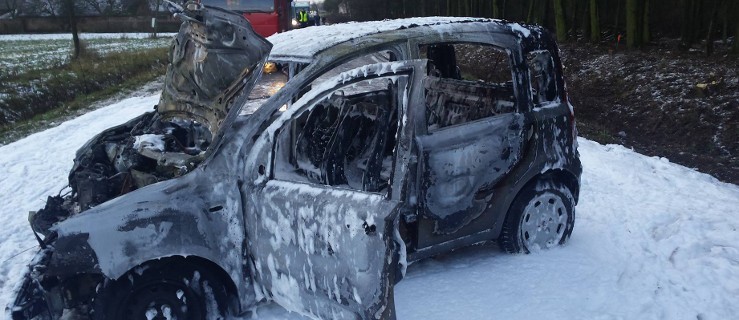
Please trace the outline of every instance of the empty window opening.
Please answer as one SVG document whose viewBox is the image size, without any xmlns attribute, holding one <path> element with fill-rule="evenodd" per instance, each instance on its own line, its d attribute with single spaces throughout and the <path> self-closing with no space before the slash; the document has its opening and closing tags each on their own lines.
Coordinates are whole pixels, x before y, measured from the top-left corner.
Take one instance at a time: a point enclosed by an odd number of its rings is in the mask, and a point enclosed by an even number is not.
<svg viewBox="0 0 739 320">
<path fill-rule="evenodd" d="M 430 131 L 515 111 L 515 102 L 510 59 L 510 54 L 506 51 L 492 45 L 478 44 L 442 43 L 440 44 L 422 45 L 420 49 L 421 57 L 429 59 L 428 76 L 424 83 L 425 89 L 427 125 Z"/>
<path fill-rule="evenodd" d="M 363 81 L 335 91 L 295 118 L 281 130 L 277 138 L 275 165 L 275 178 L 279 179 L 335 186 L 364 191 L 382 193 L 386 192 L 391 178 L 396 135 L 398 124 L 398 100 L 397 83 L 390 79 L 384 78 Z"/>
<path fill-rule="evenodd" d="M 549 52 L 544 50 L 530 52 L 527 56 L 527 63 L 529 70 L 529 74 L 531 86 L 531 98 L 534 105 L 557 100 L 557 91 L 554 64 L 553 60 Z"/>
</svg>

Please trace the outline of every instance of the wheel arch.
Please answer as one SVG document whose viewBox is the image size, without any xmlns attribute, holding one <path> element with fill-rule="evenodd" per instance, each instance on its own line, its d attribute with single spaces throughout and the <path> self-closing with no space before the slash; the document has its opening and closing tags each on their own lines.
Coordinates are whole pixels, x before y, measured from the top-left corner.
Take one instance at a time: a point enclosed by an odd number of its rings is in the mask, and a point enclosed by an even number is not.
<svg viewBox="0 0 739 320">
<path fill-rule="evenodd" d="M 515 187 L 511 188 L 510 192 L 506 192 L 504 198 L 497 207 L 500 213 L 496 218 L 493 230 L 493 234 L 494 238 L 499 238 L 504 223 L 509 211 L 515 200 L 522 191 L 534 184 L 543 180 L 549 180 L 563 183 L 572 193 L 575 206 L 578 202 L 580 186 L 579 180 L 575 174 L 565 169 L 558 168 L 532 174 L 528 179 L 521 179 L 518 181 L 526 181 L 513 184 Z"/>
<path fill-rule="evenodd" d="M 237 298 L 239 310 L 235 310 L 240 314 L 247 307 L 240 298 L 243 296 L 236 284 L 227 271 L 214 261 L 203 257 L 192 255 L 185 256 L 181 255 L 172 255 L 148 260 L 138 264 L 127 271 L 115 279 L 110 279 L 117 281 L 127 276 L 132 272 L 142 272 L 140 268 L 145 268 L 152 265 L 160 265 L 162 266 L 170 264 L 188 265 L 196 268 L 196 270 L 203 270 L 207 272 L 212 276 L 218 278 L 225 287 L 228 294 Z"/>
<path fill-rule="evenodd" d="M 535 176 L 531 179 L 527 183 L 524 187 L 528 187 L 529 184 L 534 183 L 541 180 L 549 180 L 563 183 L 571 191 L 576 204 L 578 203 L 579 199 L 580 183 L 577 177 L 572 173 L 566 170 L 562 169 L 554 169 L 545 172 L 541 174 Z"/>
<path fill-rule="evenodd" d="M 520 183 L 519 186 L 508 200 L 505 207 L 506 211 L 505 216 L 515 200 L 522 191 L 541 181 L 547 180 L 561 183 L 568 187 L 572 193 L 576 205 L 578 203 L 580 184 L 578 179 L 574 174 L 567 170 L 557 168 L 559 169 L 551 169 L 534 175 L 527 180 L 526 183 Z"/>
</svg>

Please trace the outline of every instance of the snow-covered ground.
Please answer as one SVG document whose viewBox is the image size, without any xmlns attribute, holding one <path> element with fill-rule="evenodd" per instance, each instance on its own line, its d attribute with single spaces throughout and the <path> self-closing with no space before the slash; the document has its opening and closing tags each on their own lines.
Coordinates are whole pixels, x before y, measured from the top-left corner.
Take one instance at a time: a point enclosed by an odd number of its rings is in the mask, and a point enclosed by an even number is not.
<svg viewBox="0 0 739 320">
<path fill-rule="evenodd" d="M 72 33 L 59 33 L 57 34 L 16 34 L 0 35 L 0 41 L 20 41 L 43 40 L 72 40 Z M 152 33 L 80 33 L 79 36 L 82 39 L 143 39 L 152 37 Z M 158 33 L 157 37 L 173 37 L 177 33 Z"/>
<path fill-rule="evenodd" d="M 567 246 L 528 255 L 510 255 L 501 253 L 495 246 L 479 246 L 415 263 L 409 268 L 407 276 L 396 288 L 396 307 L 400 319 L 732 319 L 739 315 L 739 200 L 739 187 L 669 162 L 665 159 L 645 157 L 618 145 L 605 146 L 580 138 L 581 157 L 585 169 L 582 178 L 582 189 L 573 236 Z M 27 212 L 42 207 L 47 195 L 55 194 L 64 186 L 76 149 L 100 130 L 125 121 L 152 108 L 158 95 L 129 98 L 0 148 L 0 210 L 4 227 L 0 231 L 0 304 L 10 303 L 12 292 L 37 246 L 27 222 Z M 285 319 L 300 318 L 273 305 L 257 308 L 258 319 Z"/>
<path fill-rule="evenodd" d="M 0 76 L 28 72 L 32 70 L 48 68 L 68 62 L 72 51 L 71 34 L 34 34 L 0 35 Z M 167 33 L 157 34 L 157 38 L 152 38 L 146 33 L 84 33 L 80 35 L 86 48 L 103 55 L 113 52 L 134 51 L 168 47 L 171 43 L 174 33 Z"/>
</svg>

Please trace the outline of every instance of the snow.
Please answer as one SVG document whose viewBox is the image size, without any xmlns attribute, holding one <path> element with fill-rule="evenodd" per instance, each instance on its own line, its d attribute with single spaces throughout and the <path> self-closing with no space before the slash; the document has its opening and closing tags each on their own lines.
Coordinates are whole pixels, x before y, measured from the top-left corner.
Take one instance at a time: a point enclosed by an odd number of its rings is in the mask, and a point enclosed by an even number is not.
<svg viewBox="0 0 739 320">
<path fill-rule="evenodd" d="M 520 32 L 523 37 L 525 38 L 530 36 L 530 30 L 524 27 L 517 23 L 508 24 L 512 31 L 516 32 Z"/>
<path fill-rule="evenodd" d="M 44 40 L 72 40 L 72 33 L 62 33 L 60 34 L 12 34 L 0 35 L 0 41 L 21 41 Z M 79 36 L 82 39 L 142 39 L 151 38 L 153 34 L 151 33 L 80 33 Z M 166 37 L 170 38 L 174 37 L 177 33 L 158 33 L 156 37 Z"/>
<path fill-rule="evenodd" d="M 71 50 L 71 34 L 23 34 L 19 35 L 0 35 L 0 71 L 11 75 L 28 72 L 32 70 L 49 68 L 69 62 Z M 102 55 L 115 52 L 138 51 L 154 48 L 165 48 L 171 44 L 173 34 L 163 34 L 156 38 L 150 38 L 144 34 L 81 34 L 86 48 Z"/>
<path fill-rule="evenodd" d="M 736 299 L 739 295 L 739 217 L 739 187 L 672 163 L 663 158 L 644 156 L 618 145 L 601 145 L 585 139 L 578 139 L 584 168 L 581 191 L 574 231 L 568 245 L 528 255 L 506 255 L 494 246 L 478 246 L 414 263 L 408 267 L 406 278 L 396 286 L 396 306 L 399 319 L 579 319 L 733 319 L 739 312 Z M 0 301 L 4 304 L 11 302 L 13 290 L 38 247 L 27 222 L 27 211 L 41 209 L 47 196 L 58 192 L 64 186 L 76 149 L 104 128 L 124 122 L 151 109 L 158 100 L 158 94 L 126 99 L 0 148 L 0 212 L 4 213 L 3 227 L 0 231 Z M 258 319 L 300 319 L 298 315 L 289 313 L 275 304 L 259 306 L 255 311 Z"/>
<path fill-rule="evenodd" d="M 134 145 L 134 149 L 140 151 L 144 149 L 148 149 L 159 152 L 164 152 L 165 148 L 164 136 L 155 134 L 143 134 L 135 137 Z"/>
<path fill-rule="evenodd" d="M 97 133 L 113 125 L 122 123 L 144 112 L 151 110 L 158 101 L 158 95 L 129 98 L 63 123 L 58 126 L 4 146 L 0 148 L 0 211 L 4 215 L 2 232 L 0 230 L 0 301 L 5 304 L 11 302 L 11 290 L 19 281 L 26 268 L 25 266 L 36 252 L 38 246 L 27 220 L 28 211 L 37 210 L 44 206 L 47 196 L 56 194 L 66 185 L 68 173 L 72 166 L 76 150 Z"/>
</svg>

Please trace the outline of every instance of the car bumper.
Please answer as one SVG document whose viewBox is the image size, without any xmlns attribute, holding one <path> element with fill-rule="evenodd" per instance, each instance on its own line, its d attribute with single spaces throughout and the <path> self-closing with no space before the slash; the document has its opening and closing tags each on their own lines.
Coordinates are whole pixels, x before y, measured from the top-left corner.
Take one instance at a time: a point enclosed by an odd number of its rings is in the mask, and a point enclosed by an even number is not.
<svg viewBox="0 0 739 320">
<path fill-rule="evenodd" d="M 31 264 L 28 271 L 23 277 L 21 284 L 15 289 L 15 300 L 6 309 L 10 319 L 16 320 L 21 319 L 32 319 L 37 320 L 55 319 L 61 316 L 61 307 L 62 303 L 60 299 L 54 299 L 52 293 L 42 284 L 43 280 L 43 272 L 50 257 L 51 252 L 47 250 L 41 250 Z"/>
</svg>

